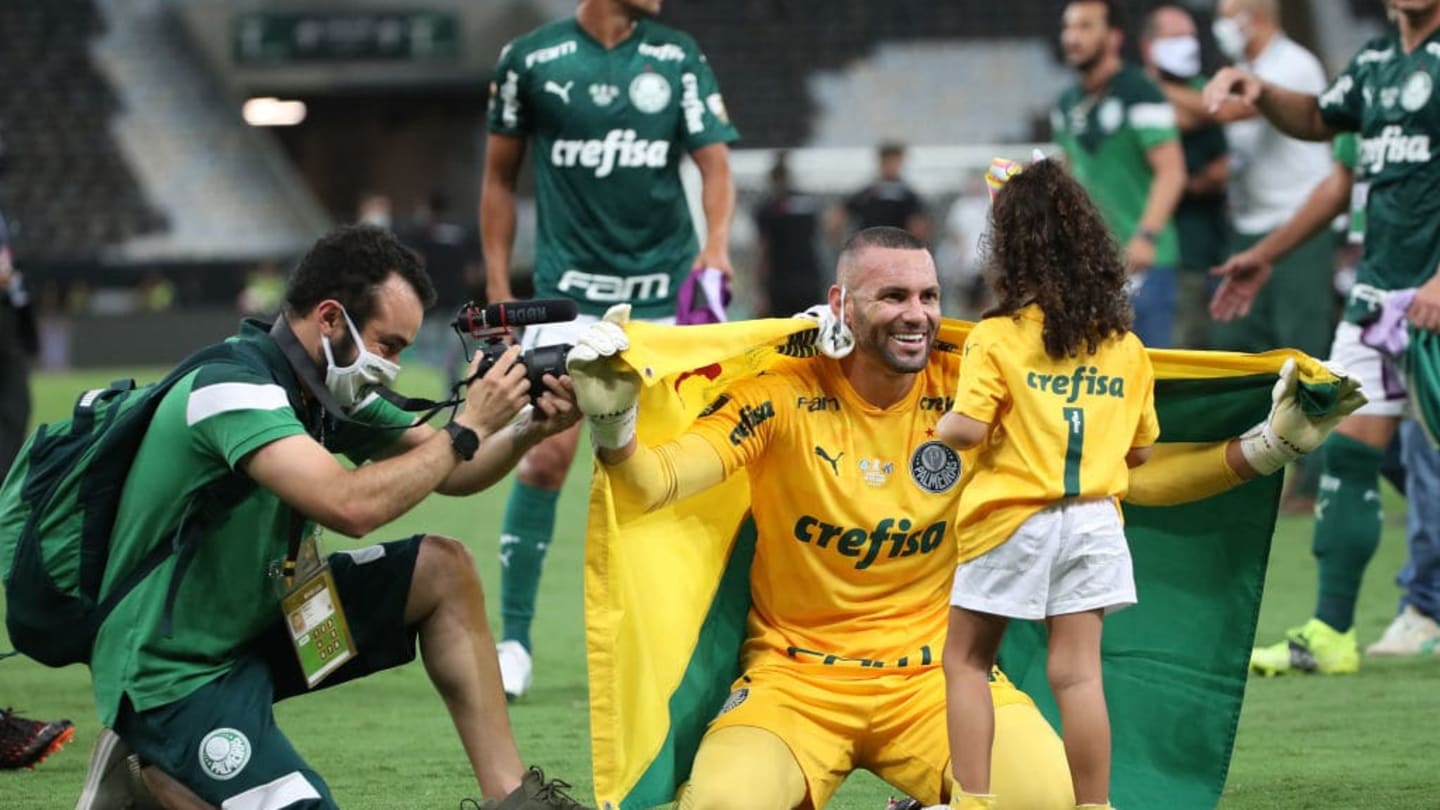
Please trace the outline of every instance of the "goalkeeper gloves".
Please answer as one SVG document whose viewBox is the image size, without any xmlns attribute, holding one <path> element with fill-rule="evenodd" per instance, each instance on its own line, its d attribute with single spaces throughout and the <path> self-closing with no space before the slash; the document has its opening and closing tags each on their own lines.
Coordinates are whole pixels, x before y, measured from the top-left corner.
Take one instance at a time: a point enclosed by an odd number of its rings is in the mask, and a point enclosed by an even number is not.
<svg viewBox="0 0 1440 810">
<path fill-rule="evenodd" d="M 572 380 L 578 406 L 590 422 L 592 443 L 596 448 L 617 449 L 625 447 L 635 436 L 639 379 L 634 372 L 617 361 L 619 353 L 628 348 L 628 341 L 622 326 L 629 321 L 630 304 L 618 304 L 610 308 L 600 321 L 590 326 L 580 337 L 567 356 L 566 366 Z"/>
<path fill-rule="evenodd" d="M 1298 372 L 1294 359 L 1287 359 L 1272 390 L 1272 408 L 1266 419 L 1252 428 L 1240 437 L 1240 448 L 1248 463 L 1261 475 L 1269 475 L 1317 448 L 1340 421 L 1366 403 L 1357 380 L 1341 375 L 1336 404 L 1327 414 L 1312 417 L 1304 413 L 1297 396 Z"/>
</svg>

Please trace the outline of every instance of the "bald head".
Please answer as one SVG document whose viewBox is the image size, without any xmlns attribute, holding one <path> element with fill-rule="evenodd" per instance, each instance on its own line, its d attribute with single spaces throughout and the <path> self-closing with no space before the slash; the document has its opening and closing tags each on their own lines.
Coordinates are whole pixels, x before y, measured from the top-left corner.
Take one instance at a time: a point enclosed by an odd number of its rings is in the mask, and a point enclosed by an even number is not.
<svg viewBox="0 0 1440 810">
<path fill-rule="evenodd" d="M 905 250 L 927 250 L 926 244 L 912 233 L 899 228 L 882 226 L 864 229 L 851 236 L 844 245 L 837 260 L 837 284 L 851 289 L 860 286 L 864 265 L 860 258 L 870 248 L 881 248 Z"/>
</svg>

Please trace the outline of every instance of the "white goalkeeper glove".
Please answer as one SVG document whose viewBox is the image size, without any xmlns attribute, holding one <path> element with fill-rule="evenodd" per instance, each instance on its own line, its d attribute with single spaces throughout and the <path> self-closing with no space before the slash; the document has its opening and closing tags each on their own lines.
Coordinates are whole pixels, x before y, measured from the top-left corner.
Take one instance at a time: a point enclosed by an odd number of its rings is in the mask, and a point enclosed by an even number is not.
<svg viewBox="0 0 1440 810">
<path fill-rule="evenodd" d="M 622 327 L 629 320 L 630 304 L 617 304 L 609 309 L 600 321 L 590 326 L 579 338 L 567 356 L 566 366 L 572 380 L 578 407 L 590 422 L 592 443 L 597 448 L 616 449 L 625 447 L 635 435 L 639 378 L 635 373 L 617 362 L 618 355 L 630 345 Z"/>
<path fill-rule="evenodd" d="M 814 344 L 815 348 L 825 355 L 837 359 L 843 358 L 853 350 L 855 344 L 852 332 L 827 304 L 813 306 L 792 316 L 817 322 L 818 329 Z"/>
<path fill-rule="evenodd" d="M 1294 359 L 1287 359 L 1272 390 L 1272 408 L 1266 419 L 1240 436 L 1240 447 L 1248 463 L 1262 475 L 1272 474 L 1300 457 L 1317 449 L 1338 423 L 1365 404 L 1367 399 L 1361 392 L 1358 380 L 1341 374 L 1335 407 L 1327 414 L 1311 417 L 1304 412 L 1297 398 L 1298 372 Z"/>
</svg>

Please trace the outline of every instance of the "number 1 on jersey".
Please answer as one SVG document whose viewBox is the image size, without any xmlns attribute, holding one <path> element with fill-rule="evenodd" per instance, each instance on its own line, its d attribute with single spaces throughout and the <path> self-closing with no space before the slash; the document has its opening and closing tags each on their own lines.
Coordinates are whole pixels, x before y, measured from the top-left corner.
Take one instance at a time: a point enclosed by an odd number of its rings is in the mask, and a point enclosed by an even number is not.
<svg viewBox="0 0 1440 810">
<path fill-rule="evenodd" d="M 1084 409 L 1076 407 L 1065 407 L 1063 412 L 1068 434 L 1063 480 L 1065 497 L 1074 497 L 1080 495 L 1080 468 L 1083 449 L 1084 429 Z"/>
</svg>

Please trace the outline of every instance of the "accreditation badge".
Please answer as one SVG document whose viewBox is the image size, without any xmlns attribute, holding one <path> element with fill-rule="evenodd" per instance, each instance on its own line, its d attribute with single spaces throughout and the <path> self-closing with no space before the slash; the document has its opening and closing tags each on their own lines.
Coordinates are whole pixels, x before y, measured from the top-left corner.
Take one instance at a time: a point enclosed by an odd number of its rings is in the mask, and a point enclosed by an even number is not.
<svg viewBox="0 0 1440 810">
<path fill-rule="evenodd" d="M 296 561 L 295 576 L 281 597 L 282 609 L 301 671 L 309 688 L 313 688 L 356 654 L 356 647 L 350 632 L 328 563 L 318 554 L 318 529 L 303 541 Z"/>
</svg>

